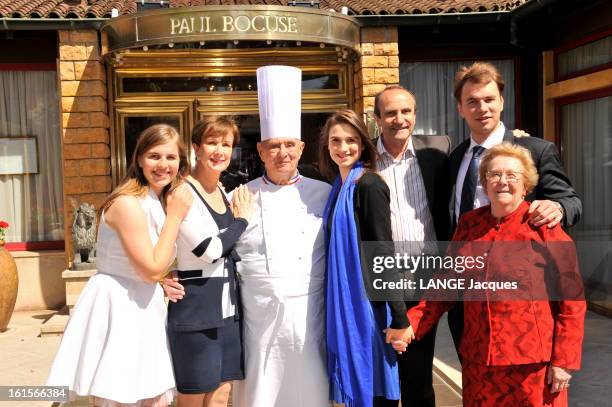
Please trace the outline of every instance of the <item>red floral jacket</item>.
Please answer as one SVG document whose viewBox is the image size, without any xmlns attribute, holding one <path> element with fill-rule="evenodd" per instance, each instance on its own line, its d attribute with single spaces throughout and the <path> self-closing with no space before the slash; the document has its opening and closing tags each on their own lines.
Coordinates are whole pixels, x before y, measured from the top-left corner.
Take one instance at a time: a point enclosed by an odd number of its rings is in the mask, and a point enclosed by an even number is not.
<svg viewBox="0 0 612 407">
<path fill-rule="evenodd" d="M 501 276 L 514 276 L 530 287 L 526 290 L 519 291 L 515 299 L 507 295 L 495 299 L 488 293 L 476 300 L 469 300 L 470 292 L 464 292 L 464 329 L 459 351 L 462 359 L 489 366 L 504 366 L 546 362 L 569 369 L 580 369 L 586 304 L 583 298 L 582 284 L 574 246 L 570 238 L 559 225 L 552 228 L 544 227 L 534 228 L 527 223 L 529 203 L 523 202 L 516 211 L 499 221 L 492 216 L 489 205 L 467 213 L 461 218 L 453 240 L 459 242 L 480 242 L 480 251 L 483 244 L 491 248 L 486 262 L 485 279 L 497 279 Z M 424 300 L 407 312 L 417 338 L 424 336 L 444 313 L 454 305 L 454 301 L 438 301 Z M 549 300 L 542 293 L 546 288 L 544 272 L 538 270 L 552 266 L 558 285 L 565 286 L 555 292 L 557 301 Z M 462 275 L 470 276 L 469 271 Z M 457 252 L 461 252 L 461 243 Z"/>
</svg>

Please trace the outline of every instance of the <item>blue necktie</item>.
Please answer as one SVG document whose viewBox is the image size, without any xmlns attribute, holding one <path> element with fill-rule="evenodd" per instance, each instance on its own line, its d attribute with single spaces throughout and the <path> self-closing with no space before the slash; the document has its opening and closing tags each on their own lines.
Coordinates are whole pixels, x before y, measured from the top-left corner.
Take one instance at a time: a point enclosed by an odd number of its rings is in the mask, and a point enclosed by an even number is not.
<svg viewBox="0 0 612 407">
<path fill-rule="evenodd" d="M 466 173 L 461 194 L 460 211 L 460 216 L 466 212 L 474 209 L 474 202 L 478 178 L 478 173 L 479 169 L 478 160 L 485 150 L 482 146 L 475 146 L 472 150 L 472 157 L 470 161 L 468 169 Z"/>
</svg>

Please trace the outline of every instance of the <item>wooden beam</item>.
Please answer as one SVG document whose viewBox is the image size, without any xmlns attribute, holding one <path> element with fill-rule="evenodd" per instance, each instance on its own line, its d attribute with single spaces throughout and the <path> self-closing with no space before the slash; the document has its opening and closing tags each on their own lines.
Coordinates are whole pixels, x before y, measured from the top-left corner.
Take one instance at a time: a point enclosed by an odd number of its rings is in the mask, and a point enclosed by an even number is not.
<svg viewBox="0 0 612 407">
<path fill-rule="evenodd" d="M 554 99 L 574 95 L 580 93 L 590 92 L 612 86 L 612 67 L 604 70 L 586 75 L 547 85 L 544 90 L 544 99 Z"/>
</svg>

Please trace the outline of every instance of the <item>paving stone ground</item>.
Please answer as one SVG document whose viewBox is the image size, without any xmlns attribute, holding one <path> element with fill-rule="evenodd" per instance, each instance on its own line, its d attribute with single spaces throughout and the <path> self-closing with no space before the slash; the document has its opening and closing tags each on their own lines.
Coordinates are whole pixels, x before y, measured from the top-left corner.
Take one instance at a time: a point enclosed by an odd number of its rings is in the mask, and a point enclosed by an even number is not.
<svg viewBox="0 0 612 407">
<path fill-rule="evenodd" d="M 0 385 L 7 386 L 35 386 L 44 384 L 53 358 L 60 341 L 60 337 L 40 337 L 40 325 L 56 312 L 42 310 L 40 311 L 15 312 L 8 326 L 8 330 L 0 334 Z M 23 401 L 19 402 L 0 401 L 0 406 L 15 407 L 19 406 L 36 407 L 48 407 L 53 404 L 49 402 Z"/>
<path fill-rule="evenodd" d="M 56 312 L 49 310 L 15 312 L 9 324 L 9 329 L 5 332 L 0 334 L 0 385 L 44 385 L 49 369 L 61 338 L 57 336 L 40 336 L 40 326 Z M 437 407 L 461 407 L 461 399 L 455 391 L 443 382 L 439 376 L 434 375 L 434 387 L 437 399 Z M 49 402 L 12 402 L 0 401 L 0 406 L 15 407 L 51 407 L 55 403 Z M 89 406 L 87 399 L 81 399 L 69 404 L 70 407 Z"/>
<path fill-rule="evenodd" d="M 15 312 L 9 324 L 9 329 L 5 332 L 0 334 L 0 385 L 8 386 L 41 385 L 45 383 L 51 363 L 61 339 L 59 336 L 40 336 L 40 326 L 56 312 L 51 310 L 42 310 L 40 311 Z M 439 377 L 435 375 L 434 384 L 437 400 L 437 407 L 461 407 L 461 399 L 458 394 Z M 0 401 L 0 406 L 15 407 L 51 407 L 55 403 L 49 402 L 40 402 L 28 401 L 14 402 Z M 82 399 L 69 404 L 73 407 L 89 406 L 87 399 Z"/>
<path fill-rule="evenodd" d="M 41 324 L 48 320 L 55 312 L 50 310 L 15 312 L 5 333 L 0 333 L 0 385 L 44 385 L 53 358 L 60 341 L 60 336 L 40 336 Z M 570 405 L 577 407 L 612 406 L 610 399 L 612 384 L 612 319 L 589 312 L 586 319 L 582 370 L 574 374 L 572 390 L 570 394 Z M 461 400 L 459 394 L 443 381 L 440 376 L 434 375 L 434 385 L 438 407 L 461 407 Z M 452 345 L 448 334 L 444 332 L 445 320 L 439 327 L 436 356 L 445 358 L 449 365 L 457 367 L 453 361 L 445 357 L 452 354 L 452 349 L 445 349 Z M 0 401 L 0 407 L 52 407 L 52 402 L 14 402 Z M 71 407 L 88 406 L 88 400 L 84 399 L 70 404 Z"/>
</svg>

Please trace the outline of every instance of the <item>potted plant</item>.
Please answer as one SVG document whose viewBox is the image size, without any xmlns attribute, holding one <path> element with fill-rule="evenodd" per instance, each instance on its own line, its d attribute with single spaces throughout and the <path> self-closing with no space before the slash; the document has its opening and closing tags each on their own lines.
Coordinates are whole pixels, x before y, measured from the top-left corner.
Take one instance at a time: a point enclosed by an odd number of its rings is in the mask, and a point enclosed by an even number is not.
<svg viewBox="0 0 612 407">
<path fill-rule="evenodd" d="M 17 268 L 14 260 L 8 251 L 4 246 L 5 243 L 6 229 L 10 226 L 6 221 L 0 220 L 0 280 L 3 284 L 0 284 L 0 332 L 4 332 L 7 328 L 10 319 L 16 302 L 18 287 L 18 279 Z"/>
<path fill-rule="evenodd" d="M 5 232 L 9 225 L 6 221 L 0 220 L 0 246 L 4 246 L 5 242 Z"/>
</svg>

